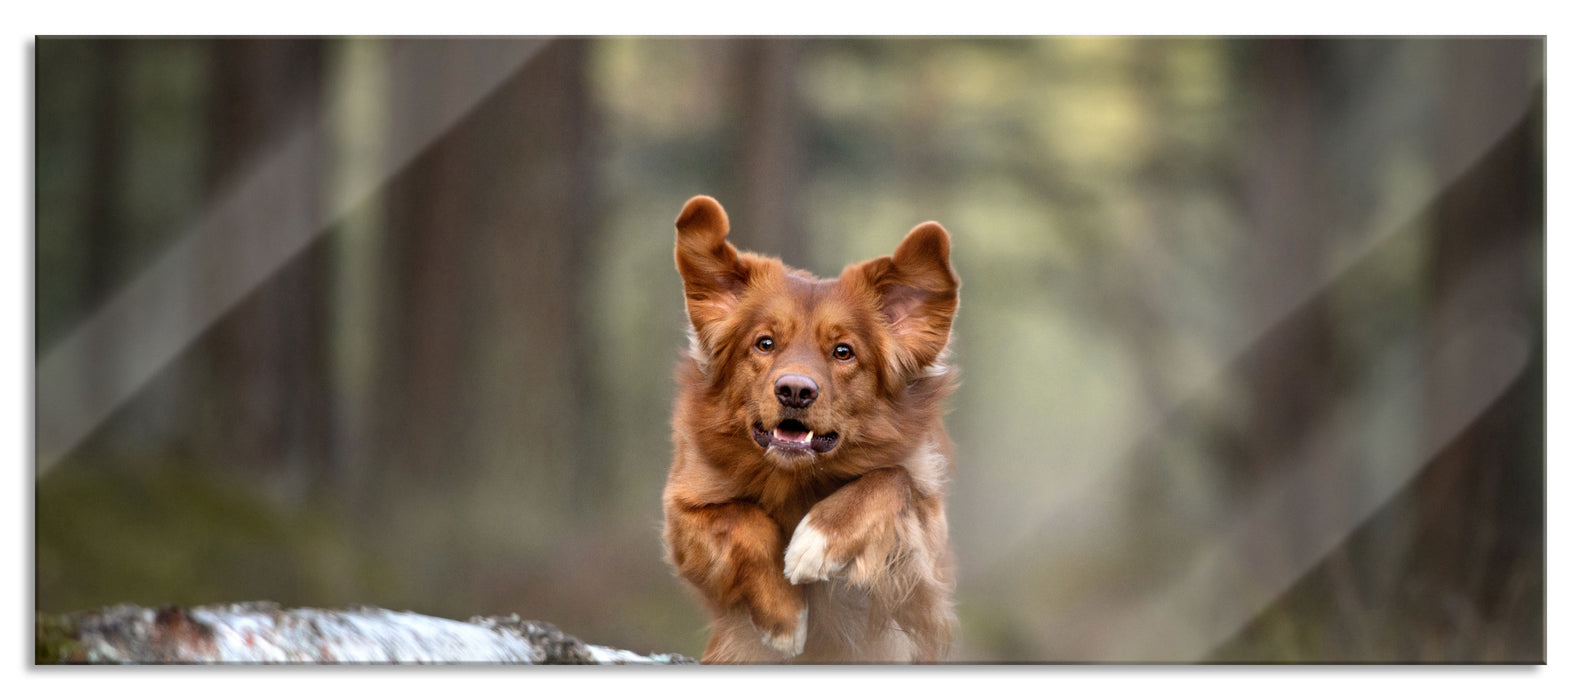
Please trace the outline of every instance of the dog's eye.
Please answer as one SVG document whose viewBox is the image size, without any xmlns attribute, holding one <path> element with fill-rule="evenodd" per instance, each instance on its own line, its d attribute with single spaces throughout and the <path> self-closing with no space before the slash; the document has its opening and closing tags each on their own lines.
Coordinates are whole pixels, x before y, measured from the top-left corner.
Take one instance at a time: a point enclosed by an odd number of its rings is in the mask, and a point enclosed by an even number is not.
<svg viewBox="0 0 1582 700">
<path fill-rule="evenodd" d="M 771 352 L 776 348 L 773 339 L 768 336 L 761 336 L 755 343 L 755 348 L 761 352 L 767 353 Z"/>
<path fill-rule="evenodd" d="M 854 356 L 854 352 L 850 345 L 842 343 L 836 345 L 832 351 L 832 355 L 836 360 L 843 361 L 851 360 Z"/>
</svg>

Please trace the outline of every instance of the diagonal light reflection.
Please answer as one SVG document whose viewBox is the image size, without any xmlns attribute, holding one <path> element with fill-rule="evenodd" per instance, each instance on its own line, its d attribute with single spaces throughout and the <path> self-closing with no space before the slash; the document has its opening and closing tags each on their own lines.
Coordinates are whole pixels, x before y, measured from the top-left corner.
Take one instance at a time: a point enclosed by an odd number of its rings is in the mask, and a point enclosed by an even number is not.
<svg viewBox="0 0 1582 700">
<path fill-rule="evenodd" d="M 1021 523 L 1021 527 L 997 536 L 1002 545 L 995 556 L 982 562 L 978 570 L 985 573 L 1021 563 L 1021 553 L 1038 545 L 1040 534 L 1066 514 L 1091 502 L 1093 494 L 1110 484 L 1135 447 L 1144 443 L 1165 429 L 1166 419 L 1188 406 L 1195 397 L 1212 393 L 1215 384 L 1236 360 L 1252 348 L 1271 330 L 1337 283 L 1343 275 L 1396 238 L 1412 230 L 1409 222 L 1449 185 L 1468 173 L 1479 159 L 1516 128 L 1526 114 L 1531 101 L 1521 100 L 1499 123 L 1500 127 L 1478 139 L 1470 139 L 1456 145 L 1448 157 L 1439 184 L 1419 207 L 1405 208 L 1394 218 L 1381 224 L 1374 234 L 1355 244 L 1347 253 L 1339 255 L 1326 274 L 1316 278 L 1311 285 L 1304 288 L 1288 288 L 1284 298 L 1269 304 L 1270 314 L 1255 325 L 1240 342 L 1224 353 L 1215 372 L 1205 373 L 1199 382 L 1182 392 L 1168 405 L 1155 409 L 1150 419 L 1139 421 L 1130 439 L 1116 441 L 1121 448 L 1113 450 L 1108 460 L 1112 467 L 1088 472 L 1097 475 L 1073 487 L 1063 487 L 1063 492 L 1046 494 L 1046 504 L 1036 511 L 1051 514 L 1048 518 Z"/>
<path fill-rule="evenodd" d="M 1361 386 L 1379 385 L 1409 375 L 1406 386 L 1430 386 L 1432 377 L 1460 376 L 1457 400 L 1439 407 L 1423 441 L 1396 446 L 1397 453 L 1363 463 L 1352 461 L 1337 463 L 1328 447 L 1342 443 L 1355 426 L 1347 423 L 1364 400 L 1355 393 L 1341 397 L 1322 415 L 1316 416 L 1300 443 L 1271 471 L 1281 476 L 1251 498 L 1234 522 L 1215 540 L 1207 543 L 1177 579 L 1140 598 L 1140 603 L 1107 620 L 1116 633 L 1093 650 L 1098 661 L 1201 661 L 1322 560 L 1412 480 L 1442 450 L 1514 384 L 1532 357 L 1533 333 L 1520 319 L 1490 319 L 1460 328 L 1444 344 L 1428 349 L 1428 362 L 1389 362 L 1396 356 L 1413 352 L 1409 344 L 1379 354 Z M 1480 288 L 1476 277 L 1492 274 L 1508 261 L 1495 257 L 1457 284 L 1457 293 Z M 1276 545 L 1284 556 L 1274 567 L 1248 566 L 1248 553 L 1267 550 Z M 1480 371 L 1455 375 L 1453 370 L 1464 365 L 1469 350 L 1475 350 Z M 1516 256 L 1528 252 L 1518 246 L 1503 255 Z M 1399 409 L 1416 412 L 1420 407 L 1409 402 Z M 1289 527 L 1295 518 L 1303 527 Z"/>
<path fill-rule="evenodd" d="M 319 114 L 304 115 L 277 144 L 262 150 L 240 178 L 163 255 L 56 344 L 36 363 L 36 477 L 41 477 L 222 316 L 343 217 L 377 191 L 545 47 L 549 39 L 499 40 L 413 40 L 393 42 L 390 62 L 419 70 L 442 61 L 453 61 L 469 69 L 447 82 L 442 95 L 418 104 L 402 105 L 402 119 L 411 126 L 388 138 L 383 163 L 337 191 L 315 219 L 292 221 L 278 214 L 294 195 L 296 175 L 320 166 L 315 145 L 329 136 L 329 126 Z M 107 360 L 117 363 L 107 372 L 90 371 Z M 257 220 L 281 222 L 273 229 L 256 225 Z"/>
<path fill-rule="evenodd" d="M 1322 500 L 1302 468 L 1303 451 L 1298 452 L 1287 479 L 1246 502 L 1229 541 L 1202 541 L 1200 552 L 1183 580 L 1130 587 L 1159 591 L 1133 609 L 1105 608 L 1106 619 L 1084 627 L 1103 628 L 1108 638 L 1083 640 L 1082 658 L 1062 660 L 1149 661 L 1198 661 L 1246 623 L 1391 497 L 1427 464 L 1432 451 L 1391 462 L 1409 467 L 1406 473 L 1367 474 L 1366 483 L 1351 486 L 1346 503 L 1367 503 L 1369 507 L 1319 515 L 1317 527 L 1326 537 L 1305 542 L 1282 561 L 1283 568 L 1248 583 L 1246 562 L 1237 559 L 1234 542 L 1274 531 L 1291 516 L 1278 505 Z M 999 578 L 1005 569 L 1024 565 L 1030 553 L 1042 550 L 1043 534 L 1077 514 L 1098 515 L 1093 504 L 1107 502 L 1106 494 L 1124 482 L 1127 461 L 1134 449 L 1165 430 L 1166 421 L 1198 396 L 1209 394 L 1232 365 L 1272 329 L 1333 286 L 1347 272 L 1402 234 L 1412 230 L 1408 222 L 1427 206 L 1407 208 L 1352 247 L 1310 286 L 1286 288 L 1286 296 L 1269 303 L 1270 313 L 1220 363 L 1220 367 L 1136 429 L 1109 457 L 1110 467 L 1090 471 L 1094 476 L 1045 496 L 1046 505 L 1035 510 L 1050 515 L 1011 526 L 996 535 L 996 544 L 967 575 L 982 581 Z M 1463 340 L 1482 338 L 1500 350 L 1486 359 L 1489 371 L 1479 376 L 1456 410 L 1465 414 L 1458 432 L 1499 396 L 1515 379 L 1531 354 L 1530 330 L 1514 326 L 1462 328 Z M 1428 196 L 1431 201 L 1467 173 L 1518 127 L 1540 100 L 1509 100 L 1507 112 L 1491 122 L 1488 132 L 1449 145 L 1439 185 Z M 1335 426 L 1316 420 L 1302 449 L 1311 451 L 1314 439 L 1336 439 Z M 1456 433 L 1433 435 L 1435 450 Z M 1488 260 L 1483 270 L 1505 262 Z M 1359 477 L 1368 470 L 1358 469 L 1348 476 Z M 1528 97 L 1542 89 L 1529 87 Z"/>
</svg>

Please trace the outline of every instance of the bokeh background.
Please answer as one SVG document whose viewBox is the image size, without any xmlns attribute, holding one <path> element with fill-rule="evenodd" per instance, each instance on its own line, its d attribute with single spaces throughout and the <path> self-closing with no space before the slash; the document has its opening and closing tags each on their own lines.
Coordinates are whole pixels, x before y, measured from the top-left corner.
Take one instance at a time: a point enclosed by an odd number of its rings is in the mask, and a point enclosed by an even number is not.
<svg viewBox="0 0 1582 700">
<path fill-rule="evenodd" d="M 267 598 L 289 606 L 375 605 L 455 618 L 512 612 L 553 623 L 589 641 L 638 651 L 702 652 L 704 613 L 661 561 L 659 498 L 670 456 L 669 403 L 685 325 L 670 224 L 687 196 L 709 192 L 730 210 L 736 243 L 829 277 L 846 263 L 888 253 L 913 224 L 933 218 L 949 228 L 964 293 L 954 343 L 963 381 L 948 422 L 959 451 L 949 513 L 959 567 L 959 662 L 1396 661 L 1542 662 L 1545 658 L 1544 397 L 1544 40 L 1531 39 L 978 38 L 44 39 L 35 42 L 35 610 L 59 613 L 122 602 L 191 605 Z"/>
</svg>

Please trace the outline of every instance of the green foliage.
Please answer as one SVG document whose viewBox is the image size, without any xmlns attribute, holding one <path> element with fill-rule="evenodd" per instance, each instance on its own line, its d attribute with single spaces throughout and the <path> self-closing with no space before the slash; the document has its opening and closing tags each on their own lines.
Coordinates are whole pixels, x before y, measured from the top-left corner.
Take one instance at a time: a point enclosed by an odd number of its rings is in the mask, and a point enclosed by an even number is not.
<svg viewBox="0 0 1582 700">
<path fill-rule="evenodd" d="M 265 599 L 292 605 L 337 606 L 383 599 L 399 588 L 383 560 L 354 544 L 333 509 L 284 503 L 272 499 L 266 486 L 221 471 L 164 464 L 145 464 L 100 470 L 80 462 L 67 464 L 38 482 L 36 493 L 36 609 L 61 613 L 124 602 L 153 606 L 169 604 L 186 605 Z"/>
<path fill-rule="evenodd" d="M 74 639 L 68 617 L 60 614 L 35 613 L 35 654 L 34 665 L 80 663 L 86 661 L 85 654 Z"/>
</svg>

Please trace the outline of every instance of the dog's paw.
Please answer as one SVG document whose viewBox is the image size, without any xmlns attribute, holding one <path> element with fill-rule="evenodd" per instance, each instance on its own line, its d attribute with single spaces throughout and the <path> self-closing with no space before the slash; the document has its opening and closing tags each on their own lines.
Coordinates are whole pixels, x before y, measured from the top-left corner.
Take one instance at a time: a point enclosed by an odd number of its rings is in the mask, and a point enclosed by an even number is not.
<svg viewBox="0 0 1582 700">
<path fill-rule="evenodd" d="M 786 549 L 784 574 L 791 584 L 799 584 L 827 580 L 845 566 L 845 562 L 835 561 L 830 557 L 828 537 L 810 523 L 805 516 L 794 532 Z"/>
<path fill-rule="evenodd" d="M 794 628 L 777 634 L 761 631 L 761 639 L 764 644 L 789 658 L 801 654 L 805 647 L 807 632 L 808 607 L 804 604 L 800 610 Z"/>
</svg>

